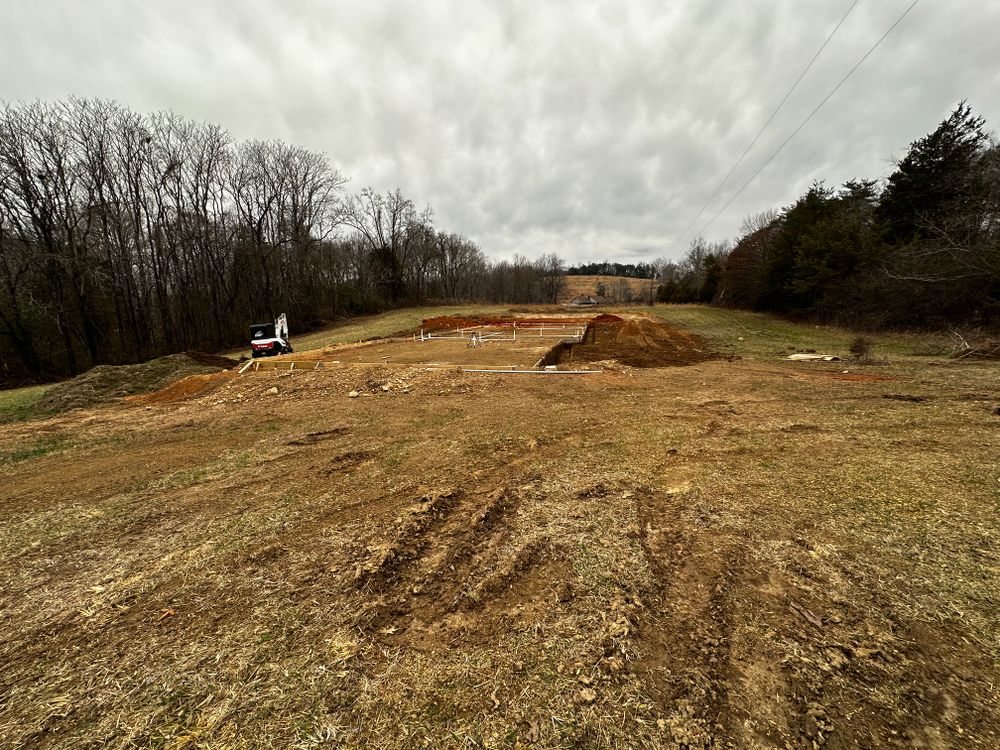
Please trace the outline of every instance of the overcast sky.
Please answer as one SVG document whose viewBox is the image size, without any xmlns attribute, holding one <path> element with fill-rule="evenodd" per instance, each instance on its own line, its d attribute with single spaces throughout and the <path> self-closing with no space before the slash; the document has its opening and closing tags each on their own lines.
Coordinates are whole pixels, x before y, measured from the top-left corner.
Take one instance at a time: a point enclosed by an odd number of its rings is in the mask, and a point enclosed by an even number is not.
<svg viewBox="0 0 1000 750">
<path fill-rule="evenodd" d="M 0 0 L 0 99 L 52 99 L 75 95 L 115 99 L 138 111 L 172 109 L 191 118 L 220 123 L 238 138 L 278 138 L 324 152 L 351 180 L 351 190 L 400 188 L 420 206 L 432 205 L 438 227 L 467 234 L 496 256 L 556 251 L 571 261 L 611 259 L 634 261 L 681 254 L 691 234 L 701 228 L 910 4 L 911 0 L 860 0 L 826 50 L 731 180 L 687 236 L 680 236 L 853 0 L 502 1 L 161 0 Z M 1000 128 L 1000 0 L 922 0 L 825 107 L 705 233 L 710 240 L 733 237 L 744 215 L 792 201 L 816 178 L 836 185 L 852 177 L 883 177 L 910 141 L 928 132 L 965 97 L 991 128 Z"/>
</svg>

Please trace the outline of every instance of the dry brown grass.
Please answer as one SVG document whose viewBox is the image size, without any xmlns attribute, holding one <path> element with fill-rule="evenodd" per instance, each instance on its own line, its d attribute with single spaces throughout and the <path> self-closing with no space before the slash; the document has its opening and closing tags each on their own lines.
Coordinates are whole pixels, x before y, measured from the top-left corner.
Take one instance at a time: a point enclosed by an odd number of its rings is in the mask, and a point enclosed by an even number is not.
<svg viewBox="0 0 1000 750">
<path fill-rule="evenodd" d="M 0 465 L 4 520 L 0 536 L 0 746 L 52 748 L 575 747 L 995 747 L 998 743 L 1000 560 L 997 365 L 989 363 L 943 365 L 901 355 L 850 380 L 835 365 L 782 362 L 744 351 L 745 359 L 663 369 L 620 368 L 589 379 L 552 381 L 356 365 L 316 372 L 264 372 L 215 380 L 185 400 L 126 404 L 0 427 L 0 452 L 40 440 L 58 441 L 59 449 Z"/>
</svg>

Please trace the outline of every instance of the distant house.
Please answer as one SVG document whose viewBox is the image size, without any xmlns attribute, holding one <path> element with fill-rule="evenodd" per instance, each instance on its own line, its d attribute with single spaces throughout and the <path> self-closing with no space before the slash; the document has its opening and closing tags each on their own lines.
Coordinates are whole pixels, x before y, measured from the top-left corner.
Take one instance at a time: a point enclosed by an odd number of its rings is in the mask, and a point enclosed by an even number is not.
<svg viewBox="0 0 1000 750">
<path fill-rule="evenodd" d="M 574 307 L 589 307 L 599 305 L 605 301 L 603 297 L 591 295 L 582 295 L 574 298 L 567 303 L 567 306 Z"/>
</svg>

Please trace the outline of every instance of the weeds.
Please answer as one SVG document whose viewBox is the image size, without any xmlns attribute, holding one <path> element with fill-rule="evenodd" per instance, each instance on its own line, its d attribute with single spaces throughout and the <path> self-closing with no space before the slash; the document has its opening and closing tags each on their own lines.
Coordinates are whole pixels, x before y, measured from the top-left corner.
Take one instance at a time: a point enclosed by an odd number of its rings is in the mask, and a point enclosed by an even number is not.
<svg viewBox="0 0 1000 750">
<path fill-rule="evenodd" d="M 872 343 L 869 339 L 862 336 L 858 336 L 852 340 L 849 350 L 855 359 L 859 361 L 869 361 L 871 353 L 871 349 Z"/>
<path fill-rule="evenodd" d="M 48 413 L 38 404 L 52 386 L 46 385 L 32 386 L 8 390 L 0 390 L 0 424 L 29 420 L 43 416 Z"/>
<path fill-rule="evenodd" d="M 41 457 L 64 449 L 69 445 L 69 441 L 64 437 L 52 437 L 37 440 L 30 446 L 10 450 L 0 451 L 0 465 L 17 463 Z"/>
<path fill-rule="evenodd" d="M 848 351 L 852 340 L 859 337 L 850 331 L 829 326 L 807 325 L 792 322 L 767 314 L 698 305 L 658 305 L 650 310 L 668 323 L 686 328 L 705 336 L 712 344 L 721 350 L 761 358 L 773 358 L 776 352 L 815 350 L 822 353 L 843 355 Z M 912 357 L 939 356 L 951 349 L 946 334 L 896 333 L 870 334 L 865 338 L 889 355 Z"/>
</svg>

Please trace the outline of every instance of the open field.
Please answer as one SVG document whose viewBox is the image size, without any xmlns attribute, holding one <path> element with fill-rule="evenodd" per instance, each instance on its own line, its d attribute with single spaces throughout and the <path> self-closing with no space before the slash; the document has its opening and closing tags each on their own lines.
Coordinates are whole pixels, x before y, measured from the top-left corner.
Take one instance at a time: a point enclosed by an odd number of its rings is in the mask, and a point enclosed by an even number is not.
<svg viewBox="0 0 1000 750">
<path fill-rule="evenodd" d="M 0 629 L 0 748 L 397 748 L 443 747 L 634 748 L 994 748 L 1000 738 L 1000 364 L 947 361 L 941 337 L 874 337 L 879 365 L 788 362 L 776 353 L 809 348 L 845 355 L 852 334 L 733 311 L 680 306 L 628 310 L 653 317 L 610 321 L 575 351 L 574 361 L 602 362 L 602 374 L 564 377 L 463 374 L 458 370 L 349 362 L 328 369 L 201 374 L 156 393 L 32 420 L 35 391 L 3 393 L 0 423 Z M 349 331 L 318 332 L 296 353 L 409 329 L 439 310 L 375 317 Z M 652 353 L 670 367 L 630 367 Z"/>
<path fill-rule="evenodd" d="M 769 357 L 798 350 L 813 349 L 849 358 L 850 343 L 858 334 L 832 327 L 796 324 L 769 315 L 701 305 L 658 305 L 651 308 L 642 308 L 672 325 L 695 330 L 703 335 L 720 350 L 758 357 Z M 875 357 L 931 358 L 939 361 L 948 355 L 954 342 L 946 334 L 909 333 L 873 334 L 865 333 L 864 337 L 871 340 Z M 640 308 L 624 308 L 635 311 Z"/>
</svg>

